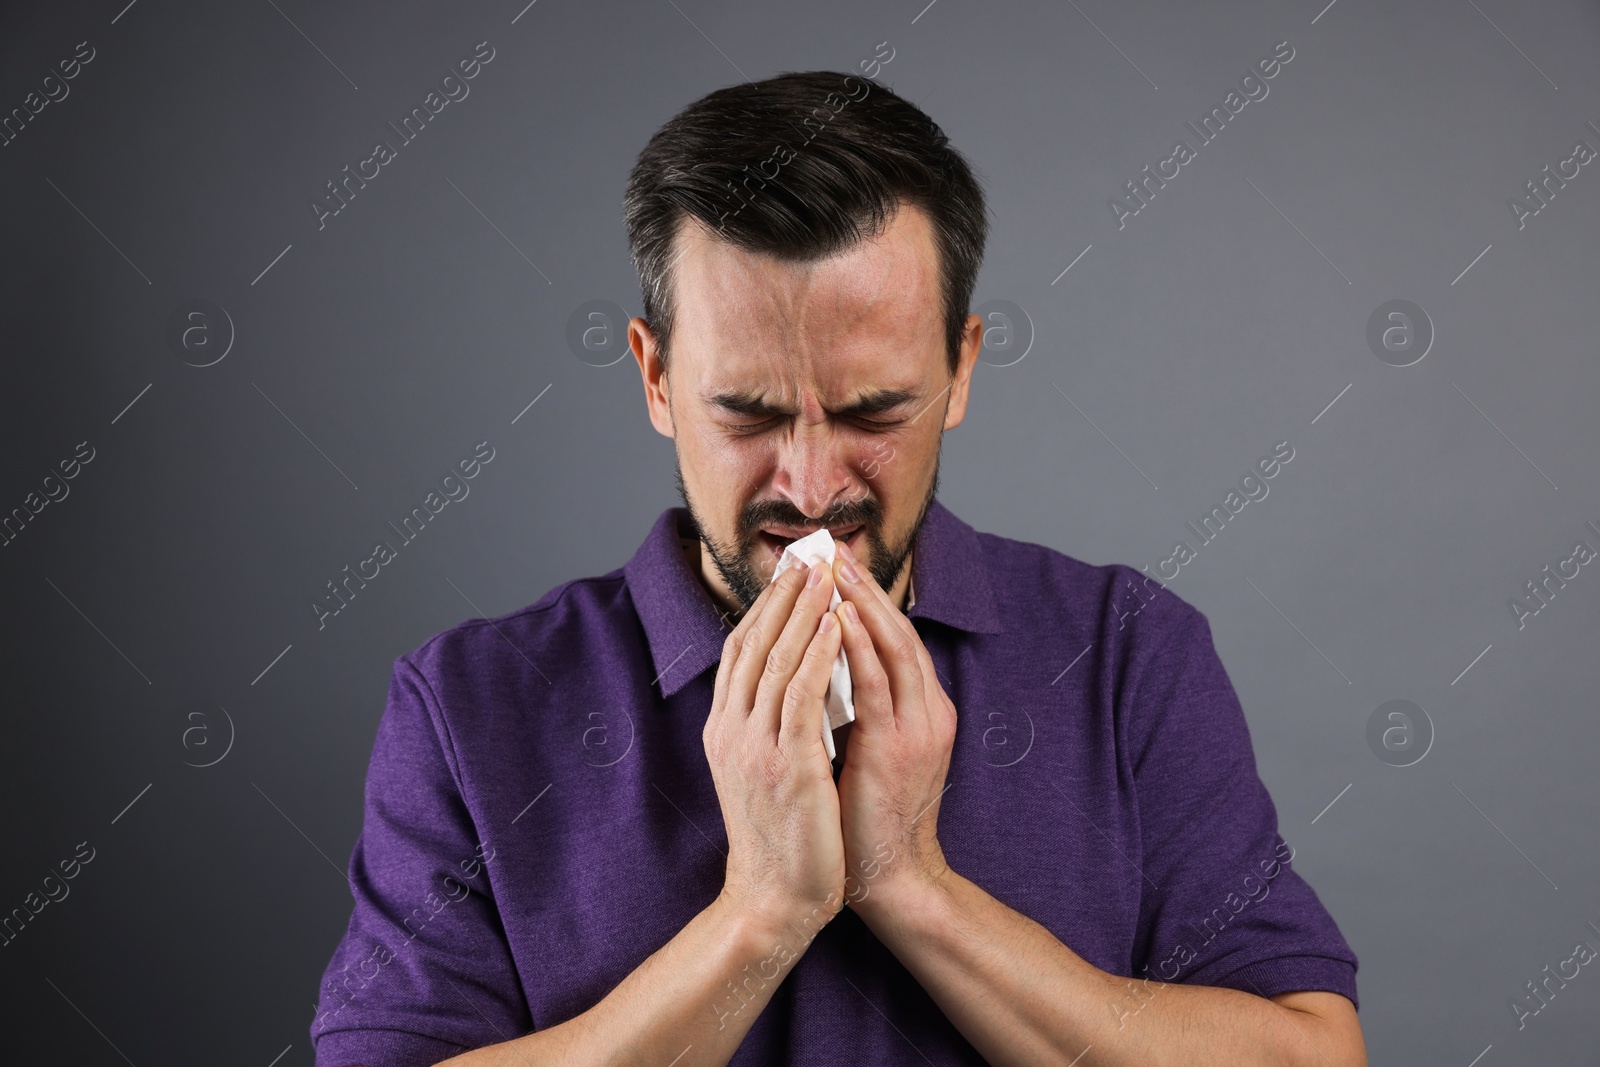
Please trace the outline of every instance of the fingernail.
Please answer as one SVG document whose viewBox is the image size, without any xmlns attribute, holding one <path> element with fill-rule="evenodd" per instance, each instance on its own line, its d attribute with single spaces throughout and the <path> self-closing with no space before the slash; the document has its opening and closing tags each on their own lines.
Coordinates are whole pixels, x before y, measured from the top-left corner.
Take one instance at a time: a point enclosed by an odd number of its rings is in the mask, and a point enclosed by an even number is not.
<svg viewBox="0 0 1600 1067">
<path fill-rule="evenodd" d="M 853 624 L 859 623 L 859 618 L 857 610 L 852 602 L 846 601 L 841 606 L 841 610 L 847 614 L 850 622 Z"/>
<path fill-rule="evenodd" d="M 820 582 L 823 572 L 823 568 L 819 566 L 811 566 L 806 581 L 807 587 L 814 587 Z"/>
<path fill-rule="evenodd" d="M 836 621 L 836 617 L 832 610 L 824 613 L 819 625 L 819 632 L 824 633 L 830 632 L 834 626 Z"/>
<path fill-rule="evenodd" d="M 850 561 L 846 559 L 840 560 L 839 570 L 841 575 L 847 582 L 854 583 L 859 582 L 859 575 Z"/>
</svg>

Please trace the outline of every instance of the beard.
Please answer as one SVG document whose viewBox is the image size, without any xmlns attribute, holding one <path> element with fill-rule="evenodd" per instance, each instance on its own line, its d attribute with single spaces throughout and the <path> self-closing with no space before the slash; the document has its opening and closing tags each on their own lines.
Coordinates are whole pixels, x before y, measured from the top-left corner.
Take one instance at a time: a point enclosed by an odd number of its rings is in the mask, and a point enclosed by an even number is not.
<svg viewBox="0 0 1600 1067">
<path fill-rule="evenodd" d="M 769 582 L 774 560 L 763 573 L 756 565 L 769 559 L 766 548 L 758 536 L 761 527 L 770 525 L 796 527 L 862 525 L 862 550 L 856 555 L 884 591 L 891 590 L 906 564 L 914 541 L 937 491 L 939 479 L 939 460 L 936 454 L 935 469 L 916 519 L 902 539 L 891 547 L 884 538 L 884 509 L 877 500 L 866 497 L 840 505 L 816 521 L 806 516 L 786 500 L 758 501 L 744 507 L 737 521 L 735 541 L 724 541 L 714 536 L 687 491 L 680 465 L 675 461 L 675 483 L 689 515 L 694 532 L 727 586 L 741 604 L 741 613 L 749 608 Z"/>
</svg>

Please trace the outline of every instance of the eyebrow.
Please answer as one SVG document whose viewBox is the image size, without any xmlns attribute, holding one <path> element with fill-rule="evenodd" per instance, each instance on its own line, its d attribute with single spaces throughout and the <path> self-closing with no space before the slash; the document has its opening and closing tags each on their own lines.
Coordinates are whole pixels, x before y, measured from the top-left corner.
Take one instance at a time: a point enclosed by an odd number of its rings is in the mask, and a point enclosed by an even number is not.
<svg viewBox="0 0 1600 1067">
<path fill-rule="evenodd" d="M 791 410 L 769 402 L 761 394 L 745 391 L 721 391 L 705 395 L 704 399 L 708 404 L 729 414 L 747 417 L 768 417 L 794 414 Z M 921 398 L 918 391 L 903 389 L 876 389 L 868 391 L 856 402 L 834 412 L 836 416 L 851 417 L 881 414 Z"/>
</svg>

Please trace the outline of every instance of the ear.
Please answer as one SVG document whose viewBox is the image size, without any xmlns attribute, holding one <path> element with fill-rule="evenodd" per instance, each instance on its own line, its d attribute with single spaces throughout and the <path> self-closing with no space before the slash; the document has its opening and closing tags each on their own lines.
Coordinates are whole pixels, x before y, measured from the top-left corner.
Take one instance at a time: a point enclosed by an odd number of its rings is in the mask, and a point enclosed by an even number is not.
<svg viewBox="0 0 1600 1067">
<path fill-rule="evenodd" d="M 632 317 L 628 325 L 628 337 L 630 349 L 640 368 L 648 411 L 652 424 L 662 435 L 672 439 L 675 435 L 670 401 L 668 376 L 662 363 L 656 339 L 646 320 L 641 317 Z"/>
<path fill-rule="evenodd" d="M 965 323 L 959 351 L 956 372 L 950 391 L 950 401 L 947 407 L 944 429 L 948 430 L 956 426 L 963 420 L 968 400 L 971 376 L 982 346 L 982 318 L 975 314 L 969 314 Z"/>
</svg>

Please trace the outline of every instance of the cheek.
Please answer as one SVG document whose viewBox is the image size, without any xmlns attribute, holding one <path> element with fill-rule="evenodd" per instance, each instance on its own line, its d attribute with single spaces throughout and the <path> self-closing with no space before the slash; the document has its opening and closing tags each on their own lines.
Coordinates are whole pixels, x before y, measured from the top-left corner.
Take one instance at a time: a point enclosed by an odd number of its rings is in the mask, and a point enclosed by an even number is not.
<svg viewBox="0 0 1600 1067">
<path fill-rule="evenodd" d="M 693 434 L 679 434 L 680 463 L 685 467 L 686 477 L 692 471 L 700 475 L 699 483 L 711 490 L 715 482 L 725 483 L 731 480 L 746 481 L 757 470 L 771 461 L 772 451 L 756 439 L 744 439 L 731 435 L 713 423 L 698 423 Z"/>
<path fill-rule="evenodd" d="M 933 435 L 901 432 L 874 435 L 860 442 L 855 449 L 855 469 L 880 497 L 913 494 L 931 475 L 940 437 Z"/>
<path fill-rule="evenodd" d="M 714 428 L 702 428 L 693 435 L 679 435 L 679 462 L 690 491 L 696 498 L 696 505 L 714 515 L 734 515 L 748 502 L 762 495 L 763 488 L 769 484 L 776 469 L 776 453 L 770 445 L 754 440 L 731 439 Z"/>
<path fill-rule="evenodd" d="M 734 442 L 708 458 L 711 464 L 709 471 L 714 473 L 708 490 L 741 500 L 754 495 L 765 485 L 769 483 L 778 464 L 774 450 L 769 446 L 752 442 Z"/>
</svg>

